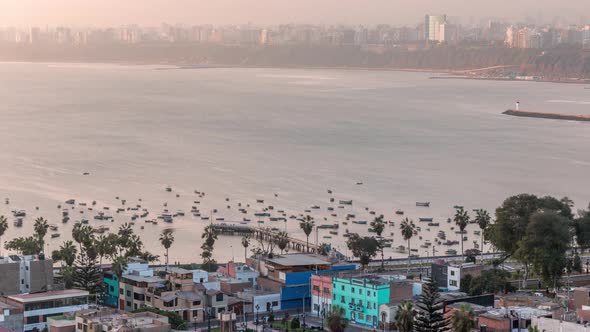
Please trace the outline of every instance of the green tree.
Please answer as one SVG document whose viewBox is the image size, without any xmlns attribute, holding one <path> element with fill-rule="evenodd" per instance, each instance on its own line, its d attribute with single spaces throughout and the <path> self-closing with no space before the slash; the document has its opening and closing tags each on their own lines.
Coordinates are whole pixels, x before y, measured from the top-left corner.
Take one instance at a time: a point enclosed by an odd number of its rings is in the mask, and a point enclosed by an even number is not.
<svg viewBox="0 0 590 332">
<path fill-rule="evenodd" d="M 376 255 L 379 248 L 379 242 L 373 237 L 362 237 L 355 233 L 350 236 L 347 241 L 347 246 L 352 252 L 355 257 L 359 259 L 361 265 L 363 270 L 364 270 L 374 256 Z"/>
<path fill-rule="evenodd" d="M 44 243 L 45 245 L 44 238 L 48 231 L 49 226 L 47 220 L 42 217 L 40 217 L 35 220 L 34 227 L 35 236 L 36 236 L 39 242 L 39 247 L 41 248 L 40 252 L 44 251 Z"/>
<path fill-rule="evenodd" d="M 83 224 L 78 222 L 73 226 L 72 231 L 72 236 L 73 240 L 79 244 L 79 250 L 81 251 L 83 245 L 89 246 L 87 245 L 94 240 L 94 236 L 92 227 Z"/>
<path fill-rule="evenodd" d="M 517 251 L 517 255 L 526 261 L 530 262 L 535 272 L 539 273 L 542 279 L 547 285 L 551 285 L 556 289 L 567 263 L 566 255 L 570 241 L 570 220 L 555 212 L 551 211 L 541 211 L 534 213 L 531 217 L 524 236 Z"/>
<path fill-rule="evenodd" d="M 174 230 L 170 228 L 167 228 L 162 231 L 160 235 L 159 240 L 162 246 L 165 248 L 166 252 L 165 256 L 166 272 L 168 271 L 169 259 L 169 249 L 172 245 L 175 239 L 174 238 Z"/>
<path fill-rule="evenodd" d="M 76 288 L 88 291 L 89 293 L 94 294 L 98 293 L 101 289 L 102 279 L 102 271 L 96 264 L 96 250 L 91 247 L 83 247 L 75 264 L 75 271 L 73 281 Z"/>
<path fill-rule="evenodd" d="M 306 236 L 306 249 L 308 253 L 309 251 L 309 237 L 315 225 L 315 222 L 311 216 L 307 215 L 300 223 L 299 225 L 301 229 L 302 229 Z"/>
<path fill-rule="evenodd" d="M 76 259 L 77 253 L 78 250 L 72 241 L 68 240 L 69 241 L 64 241 L 62 245 L 60 246 L 59 250 L 55 250 L 52 254 L 52 258 L 54 262 L 61 261 L 67 266 L 72 267 Z"/>
<path fill-rule="evenodd" d="M 250 236 L 248 235 L 242 236 L 241 243 L 244 248 L 244 261 L 246 264 L 247 260 L 247 249 L 250 245 Z"/>
<path fill-rule="evenodd" d="M 132 237 L 134 234 L 134 232 L 130 224 L 126 223 L 123 223 L 119 228 L 117 233 L 119 240 L 120 255 L 124 250 L 130 251 L 129 250 L 130 246 L 134 245 L 133 242 Z M 129 254 L 128 257 L 130 257 Z"/>
<path fill-rule="evenodd" d="M 371 229 L 374 233 L 376 233 L 379 238 L 379 245 L 381 253 L 381 267 L 383 270 L 384 266 L 384 249 L 385 247 L 383 238 L 381 238 L 383 232 L 385 228 L 384 216 L 382 215 L 381 215 L 377 217 L 370 223 Z"/>
<path fill-rule="evenodd" d="M 407 274 L 409 274 L 409 272 L 411 261 L 411 252 L 410 241 L 413 236 L 417 234 L 416 226 L 412 220 L 406 217 L 401 223 L 400 225 L 400 229 L 403 237 L 407 242 L 408 248 L 408 259 Z"/>
<path fill-rule="evenodd" d="M 491 223 L 491 218 L 487 210 L 481 209 L 480 209 L 476 211 L 475 221 L 476 221 L 481 231 L 480 236 L 480 250 L 483 255 L 484 249 L 484 235 L 487 229 Z"/>
<path fill-rule="evenodd" d="M 40 248 L 40 243 L 37 237 L 31 236 L 27 237 L 21 237 L 13 239 L 5 243 L 5 249 L 9 250 L 13 250 L 23 255 L 36 255 L 43 251 L 41 246 Z"/>
<path fill-rule="evenodd" d="M 209 272 L 213 272 L 216 266 L 216 263 L 212 256 L 213 256 L 213 250 L 215 242 L 217 239 L 217 233 L 212 223 L 206 227 L 205 227 L 204 231 L 201 236 L 204 241 L 201 247 L 202 251 L 201 256 L 203 260 L 202 268 Z"/>
<path fill-rule="evenodd" d="M 535 325 L 535 326 L 532 325 L 528 327 L 527 331 L 530 332 L 541 332 L 538 327 L 538 326 Z"/>
<path fill-rule="evenodd" d="M 121 277 L 126 269 L 127 269 L 128 259 L 127 257 L 123 256 L 117 256 L 113 258 L 111 270 L 119 277 Z"/>
<path fill-rule="evenodd" d="M 416 305 L 418 309 L 414 325 L 414 331 L 419 332 L 439 332 L 450 331 L 450 321 L 443 316 L 443 309 L 444 305 L 440 297 L 436 283 L 428 277 L 423 285 L 423 290 Z"/>
<path fill-rule="evenodd" d="M 413 304 L 410 302 L 403 302 L 398 305 L 397 310 L 395 316 L 395 324 L 397 328 L 400 332 L 411 332 L 413 331 L 415 315 Z"/>
<path fill-rule="evenodd" d="M 465 211 L 463 207 L 461 207 L 457 209 L 454 217 L 454 221 L 455 223 L 458 227 L 461 233 L 461 253 L 463 260 L 464 258 L 464 233 L 466 228 L 469 223 L 469 216 L 467 212 Z"/>
<path fill-rule="evenodd" d="M 576 240 L 577 245 L 583 250 L 590 248 L 590 214 L 584 212 L 581 216 L 574 221 L 574 228 Z"/>
<path fill-rule="evenodd" d="M 466 304 L 462 304 L 459 309 L 454 311 L 452 318 L 452 324 L 454 332 L 469 332 L 473 330 L 476 326 L 475 315 L 473 310 L 470 305 Z"/>
<path fill-rule="evenodd" d="M 8 224 L 7 220 L 5 216 L 1 215 L 0 218 L 0 256 L 2 255 L 1 250 L 2 250 L 1 239 L 4 235 L 8 229 Z"/>
<path fill-rule="evenodd" d="M 326 324 L 328 328 L 331 332 L 344 332 L 348 325 L 348 321 L 345 317 L 345 312 L 343 308 L 337 305 L 333 305 L 331 311 L 327 314 L 326 319 Z"/>
<path fill-rule="evenodd" d="M 526 233 L 530 218 L 534 213 L 540 210 L 547 211 L 552 211 L 570 220 L 573 216 L 568 202 L 548 196 L 540 198 L 534 195 L 528 194 L 520 194 L 506 199 L 501 206 L 496 209 L 496 219 L 494 224 L 488 227 L 488 231 L 485 235 L 496 248 L 506 253 L 507 257 L 513 256 L 523 264 L 525 272 L 523 276 L 523 286 L 526 287 L 526 281 L 528 278 L 530 266 L 530 262 L 527 257 L 519 257 L 516 254 L 519 248 L 520 244 Z"/>
<path fill-rule="evenodd" d="M 74 282 L 75 270 L 73 266 L 66 266 L 62 268 L 60 273 L 61 275 L 62 280 L 66 289 L 72 289 L 74 285 Z"/>
<path fill-rule="evenodd" d="M 510 283 L 510 273 L 500 269 L 490 269 L 482 272 L 479 276 L 474 277 L 470 275 L 464 276 L 461 280 L 461 291 L 468 293 L 471 296 L 486 294 L 496 294 L 502 292 L 510 292 L 514 290 Z"/>
<path fill-rule="evenodd" d="M 281 251 L 281 255 L 282 255 L 284 250 L 288 245 L 290 241 L 289 242 L 289 237 L 288 233 L 284 231 L 279 231 L 281 232 L 278 232 L 274 240 L 276 241 L 277 246 Z"/>
<path fill-rule="evenodd" d="M 576 253 L 573 260 L 573 271 L 580 273 L 582 273 L 583 267 L 582 269 L 582 264 L 580 256 Z"/>
</svg>

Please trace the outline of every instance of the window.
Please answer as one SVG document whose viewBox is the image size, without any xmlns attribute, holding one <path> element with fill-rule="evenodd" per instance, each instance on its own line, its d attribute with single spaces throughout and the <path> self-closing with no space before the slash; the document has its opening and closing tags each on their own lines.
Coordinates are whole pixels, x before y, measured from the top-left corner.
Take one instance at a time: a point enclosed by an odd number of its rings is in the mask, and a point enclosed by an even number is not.
<svg viewBox="0 0 590 332">
<path fill-rule="evenodd" d="M 124 294 L 124 292 L 123 288 L 120 288 L 119 291 L 120 294 Z"/>
<path fill-rule="evenodd" d="M 131 302 L 130 301 L 126 301 L 127 308 L 128 307 L 132 306 L 131 305 Z"/>
<path fill-rule="evenodd" d="M 77 326 L 78 329 L 81 330 L 82 330 L 83 326 L 82 328 L 82 323 L 78 323 Z"/>
<path fill-rule="evenodd" d="M 163 306 L 166 307 L 174 307 L 174 300 L 170 300 L 172 301 L 163 302 Z"/>
<path fill-rule="evenodd" d="M 345 297 L 343 296 L 341 296 L 341 303 L 345 303 Z"/>
<path fill-rule="evenodd" d="M 359 300 L 359 306 L 362 306 L 363 305 L 363 301 L 361 300 Z"/>
<path fill-rule="evenodd" d="M 353 297 L 351 300 L 351 304 L 354 305 L 355 305 L 355 300 Z"/>
<path fill-rule="evenodd" d="M 367 315 L 367 322 L 370 323 L 372 322 L 372 316 L 371 315 Z"/>
<path fill-rule="evenodd" d="M 375 290 L 373 293 L 373 296 L 377 297 L 375 296 L 377 296 Z"/>
<path fill-rule="evenodd" d="M 333 300 L 336 300 L 336 294 L 333 294 Z"/>
<path fill-rule="evenodd" d="M 450 274 L 452 275 L 450 276 L 454 276 L 455 275 L 455 271 L 453 269 Z"/>
<path fill-rule="evenodd" d="M 193 305 L 196 306 L 200 305 L 201 303 L 201 301 L 199 300 L 195 300 L 197 301 L 193 301 Z"/>
<path fill-rule="evenodd" d="M 359 294 L 362 295 L 363 294 L 362 289 L 359 289 Z"/>
<path fill-rule="evenodd" d="M 341 287 L 342 292 L 343 291 L 345 290 L 345 286 L 343 284 Z"/>
<path fill-rule="evenodd" d="M 328 294 L 330 294 L 330 289 L 328 287 L 324 287 L 323 289 L 323 293 Z"/>
<path fill-rule="evenodd" d="M 147 302 L 151 302 L 151 297 L 150 296 L 146 296 L 146 300 Z"/>
<path fill-rule="evenodd" d="M 129 298 L 131 295 L 131 291 L 129 290 L 127 290 L 126 294 Z"/>
<path fill-rule="evenodd" d="M 21 285 L 24 284 L 24 279 L 21 279 Z"/>
<path fill-rule="evenodd" d="M 312 289 L 315 291 L 319 291 L 319 286 L 317 285 L 313 285 Z"/>
<path fill-rule="evenodd" d="M 318 304 L 314 304 L 313 309 L 314 312 L 319 312 L 320 308 Z"/>
<path fill-rule="evenodd" d="M 136 293 L 133 294 L 134 299 L 140 301 L 144 301 L 145 299 L 145 298 L 144 294 Z"/>
<path fill-rule="evenodd" d="M 351 293 L 355 294 L 353 293 L 355 293 L 355 289 L 353 286 L 351 289 Z"/>
<path fill-rule="evenodd" d="M 35 324 L 39 323 L 39 316 L 33 316 L 29 317 L 26 317 L 26 324 Z"/>
<path fill-rule="evenodd" d="M 109 290 L 112 294 L 115 290 L 114 286 L 110 285 L 109 288 Z"/>
<path fill-rule="evenodd" d="M 364 314 L 362 313 L 358 313 L 358 319 L 360 320 L 364 320 Z"/>
<path fill-rule="evenodd" d="M 221 293 L 218 293 L 216 296 L 216 301 L 223 301 L 224 297 L 223 295 L 225 294 Z"/>
<path fill-rule="evenodd" d="M 371 309 L 371 302 L 367 302 L 367 309 Z"/>
<path fill-rule="evenodd" d="M 457 281 L 455 280 L 450 280 L 449 283 L 451 286 L 455 286 L 456 288 L 457 284 Z"/>
<path fill-rule="evenodd" d="M 272 304 L 273 307 L 278 306 L 278 301 L 273 301 Z"/>
</svg>

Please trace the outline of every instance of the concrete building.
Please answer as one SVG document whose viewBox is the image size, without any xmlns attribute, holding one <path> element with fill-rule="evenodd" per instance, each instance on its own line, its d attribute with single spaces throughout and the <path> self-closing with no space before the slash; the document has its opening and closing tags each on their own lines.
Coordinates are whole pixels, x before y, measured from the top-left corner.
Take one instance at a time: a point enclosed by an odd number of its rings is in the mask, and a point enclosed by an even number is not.
<svg viewBox="0 0 590 332">
<path fill-rule="evenodd" d="M 154 275 L 154 270 L 150 268 L 148 262 L 133 257 L 129 262 L 125 271 L 119 280 L 119 301 L 118 308 L 127 311 L 132 311 L 145 306 L 145 294 L 148 287 L 152 287 L 158 284 L 164 283 L 166 279 Z"/>
<path fill-rule="evenodd" d="M 245 264 L 238 264 L 231 262 L 226 264 L 226 266 L 220 266 L 217 272 L 221 273 L 232 278 L 236 279 L 240 281 L 244 281 L 249 282 L 251 286 L 256 286 L 256 280 L 259 276 L 259 272 L 255 270 L 251 267 Z"/>
<path fill-rule="evenodd" d="M 145 292 L 145 306 L 152 307 L 166 311 L 173 311 L 178 313 L 183 320 L 191 322 L 201 322 L 205 319 L 204 310 L 206 300 L 205 293 L 206 289 L 201 284 L 193 282 L 193 275 L 191 271 L 179 268 L 168 268 L 169 273 L 165 277 L 165 281 L 149 286 Z"/>
<path fill-rule="evenodd" d="M 170 332 L 171 328 L 167 317 L 150 312 L 134 313 L 129 313 L 112 309 L 105 310 L 84 310 L 76 313 L 75 317 L 76 327 L 75 332 L 127 332 L 131 331 L 136 332 Z"/>
<path fill-rule="evenodd" d="M 24 321 L 24 331 L 31 331 L 35 328 L 41 330 L 47 326 L 47 318 L 62 315 L 68 313 L 73 313 L 80 310 L 88 309 L 88 292 L 79 290 L 60 290 L 40 293 L 16 295 L 8 296 L 4 298 L 4 302 L 23 311 Z"/>
<path fill-rule="evenodd" d="M 6 303 L 0 302 L 0 328 L 6 329 L 10 331 L 23 331 L 23 326 L 24 319 L 23 312 L 22 308 L 10 305 Z"/>
<path fill-rule="evenodd" d="M 383 304 L 398 303 L 406 299 L 412 298 L 413 290 L 413 286 L 411 282 L 386 279 L 383 277 L 372 275 L 348 277 L 346 278 L 334 277 L 332 283 L 332 307 L 338 306 L 344 309 L 346 314 L 346 318 L 355 323 L 375 328 L 379 325 L 381 315 L 378 308 Z"/>
<path fill-rule="evenodd" d="M 0 257 L 0 295 L 12 295 L 24 293 L 29 293 L 44 292 L 53 290 L 53 260 L 44 260 L 43 256 L 20 256 L 10 255 L 12 256 Z"/>
<path fill-rule="evenodd" d="M 445 24 L 447 20 L 447 15 L 425 15 L 425 41 L 441 41 L 444 39 L 441 33 L 441 25 Z"/>
<path fill-rule="evenodd" d="M 261 288 L 281 293 L 281 307 L 283 310 L 288 309 L 303 308 L 304 304 L 307 309 L 311 306 L 311 289 L 310 279 L 313 274 L 334 272 L 341 271 L 351 271 L 357 268 L 355 264 L 340 264 L 329 261 L 326 257 L 317 255 L 297 253 L 293 254 L 278 255 L 272 258 L 264 258 L 260 260 L 249 259 L 249 265 L 254 268 L 259 266 L 260 275 L 258 278 L 258 284 Z"/>
<path fill-rule="evenodd" d="M 105 294 L 104 303 L 105 305 L 116 308 L 118 307 L 119 299 L 119 277 L 114 272 L 110 271 L 105 271 L 103 274 L 104 296 Z"/>
<path fill-rule="evenodd" d="M 530 307 L 503 307 L 503 308 L 491 310 L 478 316 L 478 328 L 485 326 L 488 331 L 501 332 L 511 332 L 520 330 L 525 331 L 531 326 L 533 318 L 542 317 L 551 317 L 551 312 Z"/>
<path fill-rule="evenodd" d="M 249 289 L 237 293 L 237 297 L 247 302 L 246 308 L 245 309 L 247 313 L 256 314 L 256 306 L 260 307 L 259 308 L 258 313 L 268 313 L 268 312 L 281 310 L 280 303 L 281 297 L 280 293 L 278 293 L 262 290 Z"/>
<path fill-rule="evenodd" d="M 579 287 L 574 289 L 573 295 L 573 299 L 574 309 L 580 309 L 584 306 L 590 306 L 590 288 L 588 287 Z"/>
<path fill-rule="evenodd" d="M 438 287 L 450 291 L 459 291 L 461 287 L 461 279 L 468 275 L 475 277 L 480 276 L 482 272 L 488 267 L 485 266 L 471 263 L 457 264 L 448 264 L 444 262 L 434 262 L 431 266 L 432 277 Z"/>
<path fill-rule="evenodd" d="M 71 315 L 61 315 L 59 316 L 53 316 L 47 318 L 47 324 L 48 332 L 76 332 L 76 325 L 75 316 Z"/>
<path fill-rule="evenodd" d="M 332 275 L 318 274 L 314 274 L 311 278 L 312 291 L 311 302 L 312 300 L 311 311 L 312 315 L 321 316 L 331 311 L 332 299 Z"/>
</svg>

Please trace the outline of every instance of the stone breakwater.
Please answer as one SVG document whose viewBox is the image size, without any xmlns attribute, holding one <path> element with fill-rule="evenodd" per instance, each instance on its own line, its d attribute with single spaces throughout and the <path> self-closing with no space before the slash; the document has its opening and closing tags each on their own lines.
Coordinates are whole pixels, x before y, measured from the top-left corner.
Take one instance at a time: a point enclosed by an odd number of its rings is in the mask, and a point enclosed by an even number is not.
<svg viewBox="0 0 590 332">
<path fill-rule="evenodd" d="M 562 120 L 577 121 L 590 122 L 590 116 L 578 115 L 565 114 L 551 113 L 546 113 L 526 111 L 514 110 L 505 110 L 502 114 L 521 117 L 526 117 L 548 119 Z"/>
</svg>

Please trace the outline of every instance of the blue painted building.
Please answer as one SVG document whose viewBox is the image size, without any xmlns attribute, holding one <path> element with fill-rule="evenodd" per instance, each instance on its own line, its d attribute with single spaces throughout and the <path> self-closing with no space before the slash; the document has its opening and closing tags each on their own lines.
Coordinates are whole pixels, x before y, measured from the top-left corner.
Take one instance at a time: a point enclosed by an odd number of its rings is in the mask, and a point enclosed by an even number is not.
<svg viewBox="0 0 590 332">
<path fill-rule="evenodd" d="M 104 293 L 104 305 L 116 308 L 118 307 L 119 289 L 119 279 L 117 275 L 111 271 L 105 271 L 103 275 Z"/>
<path fill-rule="evenodd" d="M 315 274 L 355 270 L 357 265 L 351 264 L 334 264 L 328 261 L 325 256 L 298 253 L 296 254 L 288 254 L 262 259 L 260 262 L 252 261 L 253 267 L 260 263 L 261 275 L 258 280 L 260 286 L 281 293 L 281 309 L 293 309 L 300 308 L 309 311 L 311 306 L 311 276 Z"/>
</svg>

